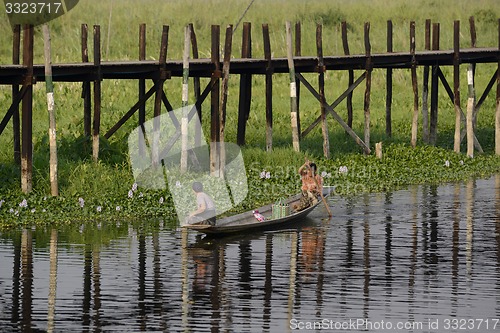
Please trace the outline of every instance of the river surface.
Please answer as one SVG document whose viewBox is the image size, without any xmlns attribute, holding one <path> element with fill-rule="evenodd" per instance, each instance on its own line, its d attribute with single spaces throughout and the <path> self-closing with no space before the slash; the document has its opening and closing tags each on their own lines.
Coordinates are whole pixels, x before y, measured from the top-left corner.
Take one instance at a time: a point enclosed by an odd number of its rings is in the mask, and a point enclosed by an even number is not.
<svg viewBox="0 0 500 333">
<path fill-rule="evenodd" d="M 0 234 L 0 332 L 132 332 L 151 331 L 176 332 L 280 332 L 327 329 L 333 332 L 500 332 L 500 174 L 491 178 L 437 186 L 412 186 L 406 190 L 347 198 L 334 197 L 328 200 L 335 217 L 328 219 L 325 208 L 320 206 L 302 223 L 279 230 L 213 239 L 174 228 L 161 221 L 110 224 L 74 225 L 54 230 L 42 228 L 7 232 Z"/>
</svg>

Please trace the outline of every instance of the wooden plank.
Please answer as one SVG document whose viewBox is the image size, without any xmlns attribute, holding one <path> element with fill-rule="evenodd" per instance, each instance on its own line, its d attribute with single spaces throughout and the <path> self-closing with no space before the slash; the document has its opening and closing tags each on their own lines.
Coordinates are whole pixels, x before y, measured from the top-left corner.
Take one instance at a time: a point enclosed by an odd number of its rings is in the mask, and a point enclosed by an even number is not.
<svg viewBox="0 0 500 333">
<path fill-rule="evenodd" d="M 101 52 L 101 48 L 100 25 L 94 25 L 94 65 L 97 69 L 97 78 L 94 82 L 94 108 L 93 123 L 92 148 L 93 154 L 92 154 L 94 162 L 97 162 L 99 153 L 100 127 L 101 103 L 101 83 L 100 74 Z"/>
<path fill-rule="evenodd" d="M 265 59 L 268 61 L 268 66 L 266 69 L 265 81 L 266 117 L 266 151 L 272 151 L 272 142 L 273 144 L 272 135 L 273 118 L 272 111 L 272 93 L 273 75 L 271 47 L 270 40 L 269 29 L 268 24 L 263 24 L 262 27 L 263 34 L 264 54 Z"/>
<path fill-rule="evenodd" d="M 91 82 L 87 80 L 82 82 L 82 89 L 83 109 L 84 134 L 87 138 L 91 136 L 92 126 L 92 122 L 91 115 L 92 111 L 91 94 Z M 89 63 L 88 48 L 88 28 L 87 24 L 81 24 L 81 45 L 82 63 Z"/>
<path fill-rule="evenodd" d="M 346 21 L 342 21 L 341 25 L 342 37 L 343 49 L 346 56 L 350 55 L 349 45 L 348 44 L 347 29 L 347 25 Z M 348 95 L 346 101 L 347 112 L 348 118 L 347 123 L 350 128 L 352 128 L 353 118 L 353 113 L 352 98 L 353 96 L 352 91 Z M 348 73 L 349 77 L 348 82 L 348 87 L 352 86 L 354 82 L 354 70 L 349 69 Z"/>
<path fill-rule="evenodd" d="M 437 133 L 438 111 L 438 74 L 439 65 L 432 65 L 431 84 L 431 98 L 430 121 L 429 142 L 431 145 L 435 145 L 437 140 Z M 433 30 L 432 35 L 432 50 L 439 50 L 439 41 L 440 27 L 439 23 L 434 23 L 432 26 Z"/>
<path fill-rule="evenodd" d="M 430 69 L 428 65 L 424 66 L 423 75 L 422 101 L 422 130 L 423 128 L 422 136 L 424 143 L 429 143 L 429 120 L 428 97 L 429 93 L 428 89 L 429 75 L 429 71 Z M 425 50 L 427 51 L 431 49 L 431 20 L 427 19 L 425 22 Z"/>
<path fill-rule="evenodd" d="M 418 120 L 419 105 L 418 104 L 418 91 L 417 70 L 417 66 L 416 61 L 414 56 L 415 54 L 416 43 L 415 38 L 415 22 L 411 20 L 410 25 L 410 52 L 413 56 L 412 61 L 411 73 L 413 93 L 414 99 L 414 104 L 412 120 L 411 135 L 411 143 L 412 147 L 416 147 L 417 140 Z"/>
<path fill-rule="evenodd" d="M 292 138 L 292 144 L 295 151 L 300 151 L 299 134 L 298 130 L 297 107 L 297 96 L 295 76 L 295 69 L 292 48 L 292 35 L 290 23 L 288 20 L 286 23 L 286 31 L 287 53 L 287 57 L 289 70 L 290 84 L 290 94 L 291 116 Z"/>
<path fill-rule="evenodd" d="M 329 158 L 330 156 L 329 138 L 325 106 L 326 102 L 324 88 L 325 83 L 324 72 L 325 72 L 323 58 L 322 32 L 322 25 L 317 23 L 316 32 L 316 41 L 318 61 L 318 82 L 320 99 L 321 121 L 322 126 L 323 146 L 323 153 L 325 158 Z"/>
<path fill-rule="evenodd" d="M 460 98 L 460 41 L 459 43 L 460 35 L 460 21 L 455 20 L 454 23 L 454 66 L 453 64 L 454 72 L 454 96 L 455 118 L 454 148 L 455 153 L 460 153 L 460 149 L 461 121 Z"/>
<path fill-rule="evenodd" d="M 392 94 L 393 96 L 392 89 L 392 76 L 393 72 L 392 68 L 387 68 L 386 73 L 386 136 L 390 138 L 392 137 Z M 393 50 L 393 25 L 391 20 L 387 20 L 387 52 L 392 54 Z M 414 56 L 414 51 L 412 57 L 412 72 L 414 67 L 413 65 L 415 59 Z"/>
<path fill-rule="evenodd" d="M 33 92 L 33 88 L 32 84 L 33 78 L 33 61 L 34 27 L 31 25 L 23 25 L 23 66 L 26 67 L 26 75 L 24 78 L 23 86 L 26 86 L 26 93 L 24 93 L 22 100 L 22 136 L 21 159 L 21 188 L 24 193 L 28 193 L 32 191 L 33 154 L 32 145 L 33 145 L 32 136 L 32 106 L 33 102 L 32 98 Z"/>
<path fill-rule="evenodd" d="M 250 113 L 252 85 L 252 74 L 240 74 L 239 99 L 238 115 L 237 134 L 237 145 L 244 145 L 245 143 L 246 124 Z M 251 49 L 251 24 L 248 22 L 244 22 L 243 27 L 242 42 L 241 59 L 252 58 Z"/>
<path fill-rule="evenodd" d="M 218 146 L 220 131 L 220 116 L 219 112 L 220 94 L 220 79 L 221 75 L 220 66 L 220 52 L 219 48 L 220 42 L 220 25 L 212 25 L 211 30 L 211 60 L 213 71 L 212 69 L 211 112 L 211 137 L 210 164 L 210 168 L 212 176 L 219 176 L 219 150 Z"/>
<path fill-rule="evenodd" d="M 17 165 L 21 165 L 21 136 L 20 127 L 19 104 L 19 99 L 13 111 L 12 117 L 13 123 L 13 134 L 14 156 L 14 161 Z M 20 25 L 16 24 L 13 28 L 13 51 L 12 56 L 13 64 L 16 65 L 20 63 L 20 39 L 21 41 Z M 16 96 L 19 92 L 19 84 L 12 84 L 12 100 L 16 100 Z"/>
<path fill-rule="evenodd" d="M 366 76 L 366 86 L 364 98 L 364 141 L 365 145 L 370 146 L 370 106 L 371 84 L 372 63 L 371 58 L 371 48 L 369 36 L 370 28 L 370 23 L 366 22 L 364 26 L 364 38 L 365 46 L 366 64 L 365 66 L 367 75 Z"/>
<path fill-rule="evenodd" d="M 328 104 L 324 106 L 326 109 L 334 118 L 345 130 L 355 141 L 360 147 L 362 147 L 365 154 L 370 154 L 370 149 L 357 135 L 343 120 L 338 113 Z M 299 78 L 301 82 L 313 95 L 320 102 L 320 96 L 304 77 L 300 73 L 296 73 L 297 78 Z"/>
</svg>

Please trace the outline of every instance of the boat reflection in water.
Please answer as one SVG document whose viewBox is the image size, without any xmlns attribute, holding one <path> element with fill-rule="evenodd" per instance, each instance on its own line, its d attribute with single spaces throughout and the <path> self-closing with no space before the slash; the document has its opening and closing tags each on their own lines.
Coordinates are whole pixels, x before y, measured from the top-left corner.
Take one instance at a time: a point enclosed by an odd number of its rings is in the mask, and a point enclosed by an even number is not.
<svg viewBox="0 0 500 333">
<path fill-rule="evenodd" d="M 500 316 L 500 219 L 500 174 L 489 179 L 438 186 L 430 185 L 410 187 L 406 190 L 347 198 L 332 197 L 329 201 L 335 217 L 328 219 L 324 207 L 318 206 L 306 220 L 285 229 L 212 238 L 159 221 L 71 225 L 57 230 L 37 228 L 2 232 L 0 239 L 0 324 L 1 332 L 132 331 L 197 332 L 245 331 L 283 332 L 299 326 L 327 320 L 342 322 L 353 320 L 393 323 L 406 322 L 423 324 L 416 332 L 436 331 L 425 326 L 432 320 L 443 322 L 448 318 L 488 319 L 491 326 Z"/>
</svg>

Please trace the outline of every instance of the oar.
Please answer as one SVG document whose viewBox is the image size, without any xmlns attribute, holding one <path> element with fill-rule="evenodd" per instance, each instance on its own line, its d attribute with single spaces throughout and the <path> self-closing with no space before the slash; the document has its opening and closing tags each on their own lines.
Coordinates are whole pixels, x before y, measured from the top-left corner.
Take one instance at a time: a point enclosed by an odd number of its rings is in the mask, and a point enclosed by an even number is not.
<svg viewBox="0 0 500 333">
<path fill-rule="evenodd" d="M 320 193 L 320 195 L 325 207 L 329 214 L 329 217 L 332 217 L 333 215 L 327 203 L 325 198 L 324 197 L 322 191 L 319 191 Z M 316 185 L 318 190 L 320 189 L 320 187 L 316 178 L 315 177 L 314 170 L 311 169 L 312 173 L 313 179 Z M 308 160 L 306 157 L 306 161 Z M 310 164 L 309 167 L 310 169 Z"/>
</svg>

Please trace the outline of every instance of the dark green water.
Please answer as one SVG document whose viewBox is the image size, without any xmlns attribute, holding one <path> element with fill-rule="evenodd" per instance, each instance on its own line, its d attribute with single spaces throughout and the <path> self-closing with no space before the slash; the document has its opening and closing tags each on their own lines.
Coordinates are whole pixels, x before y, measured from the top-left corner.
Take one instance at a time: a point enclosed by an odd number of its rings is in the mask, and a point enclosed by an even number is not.
<svg viewBox="0 0 500 333">
<path fill-rule="evenodd" d="M 152 331 L 175 332 L 284 332 L 302 328 L 328 329 L 333 332 L 387 331 L 396 332 L 500 332 L 500 174 L 489 179 L 437 186 L 417 186 L 391 193 L 373 194 L 347 199 L 335 197 L 328 201 L 335 216 L 328 221 L 324 207 L 317 208 L 304 223 L 281 230 L 213 239 L 171 228 L 160 222 L 142 221 L 130 224 L 96 225 L 89 227 L 75 225 L 59 230 L 27 230 L 2 234 L 0 240 L 0 332 L 131 332 Z"/>
</svg>

